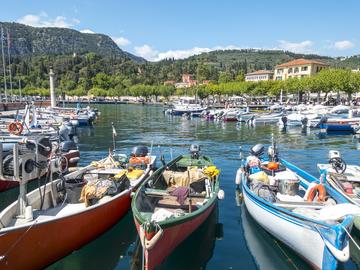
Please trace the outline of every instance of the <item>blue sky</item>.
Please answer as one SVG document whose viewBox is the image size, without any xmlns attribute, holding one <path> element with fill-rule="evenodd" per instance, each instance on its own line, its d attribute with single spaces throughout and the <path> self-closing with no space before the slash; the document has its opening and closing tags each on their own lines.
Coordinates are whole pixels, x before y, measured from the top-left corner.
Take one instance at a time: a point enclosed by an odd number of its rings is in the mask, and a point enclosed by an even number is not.
<svg viewBox="0 0 360 270">
<path fill-rule="evenodd" d="M 149 60 L 157 60 L 168 57 L 183 58 L 194 54 L 217 49 L 246 48 L 281 49 L 305 53 L 314 53 L 333 56 L 345 56 L 360 54 L 360 39 L 359 22 L 360 0 L 303 0 L 299 1 L 271 0 L 245 1 L 237 0 L 141 0 L 104 0 L 100 1 L 82 0 L 62 0 L 58 1 L 42 0 L 12 0 L 3 2 L 0 12 L 0 21 L 13 21 L 35 26 L 65 27 L 83 31 L 107 34 L 112 37 L 122 49 L 143 57 Z"/>
</svg>

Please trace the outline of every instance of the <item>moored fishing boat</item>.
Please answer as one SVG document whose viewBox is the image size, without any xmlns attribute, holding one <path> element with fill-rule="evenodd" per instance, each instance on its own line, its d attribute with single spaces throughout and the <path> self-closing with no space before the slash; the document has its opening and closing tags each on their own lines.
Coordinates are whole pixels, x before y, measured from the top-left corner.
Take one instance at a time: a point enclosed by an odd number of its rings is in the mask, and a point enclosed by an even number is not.
<svg viewBox="0 0 360 270">
<path fill-rule="evenodd" d="M 26 195 L 26 182 L 29 178 L 26 169 L 22 170 L 19 200 L 11 204 L 0 213 L 0 269 L 41 269 L 84 245 L 107 230 L 126 214 L 130 207 L 131 197 L 131 192 L 140 185 L 150 172 L 155 157 L 151 155 L 139 156 L 135 154 L 128 159 L 124 156 L 111 154 L 106 158 L 92 164 L 53 181 L 49 172 L 49 182 Z M 59 161 L 53 160 L 50 165 L 51 169 L 59 168 Z"/>
<path fill-rule="evenodd" d="M 359 207 L 360 207 L 360 166 L 352 164 L 348 166 L 341 156 L 339 151 L 330 150 L 329 153 L 329 162 L 326 164 L 318 164 L 317 166 L 319 171 L 325 178 L 328 184 L 332 186 L 336 190 L 340 193 L 351 203 Z M 360 232 L 360 217 L 356 216 L 354 220 L 354 225 Z"/>
<path fill-rule="evenodd" d="M 344 197 L 325 183 L 321 183 L 314 177 L 290 163 L 278 157 L 274 144 L 269 149 L 269 159 L 262 157 L 264 150 L 263 145 L 255 145 L 250 152 L 250 156 L 243 160 L 242 165 L 237 174 L 237 184 L 241 184 L 245 204 L 251 216 L 268 232 L 291 248 L 316 269 L 336 269 L 339 261 L 344 262 L 348 260 L 350 256 L 348 235 L 353 225 L 353 214 L 359 211 L 348 204 Z"/>
<path fill-rule="evenodd" d="M 145 265 L 145 269 L 149 270 L 154 269 L 185 239 L 198 227 L 205 221 L 214 208 L 216 204 L 219 191 L 219 181 L 218 176 L 219 172 L 208 157 L 199 155 L 199 146 L 193 144 L 190 149 L 191 155 L 181 155 L 160 168 L 149 177 L 137 191 L 132 202 L 132 208 L 134 219 L 144 251 Z"/>
</svg>

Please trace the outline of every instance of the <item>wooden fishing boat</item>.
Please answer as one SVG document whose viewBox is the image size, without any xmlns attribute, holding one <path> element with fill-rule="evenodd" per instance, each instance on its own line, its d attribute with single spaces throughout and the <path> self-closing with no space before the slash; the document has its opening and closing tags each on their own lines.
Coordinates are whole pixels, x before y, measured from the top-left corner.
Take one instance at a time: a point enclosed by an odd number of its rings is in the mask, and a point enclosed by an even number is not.
<svg viewBox="0 0 360 270">
<path fill-rule="evenodd" d="M 132 202 L 132 209 L 136 226 L 143 249 L 145 261 L 145 268 L 150 270 L 160 265 L 163 260 L 185 239 L 197 228 L 205 221 L 216 205 L 218 195 L 219 191 L 219 181 L 218 176 L 219 172 L 208 157 L 199 155 L 199 147 L 192 145 L 190 155 L 181 155 L 170 162 L 161 167 L 148 178 L 137 191 Z"/>
<path fill-rule="evenodd" d="M 279 158 L 274 146 L 269 147 L 269 159 L 261 157 L 264 151 L 263 145 L 255 145 L 250 152 L 250 156 L 243 160 L 242 166 L 237 173 L 237 183 L 241 184 L 245 204 L 251 216 L 267 231 L 292 249 L 303 258 L 315 269 L 336 269 L 339 261 L 344 262 L 348 260 L 350 256 L 348 235 L 353 225 L 353 213 L 359 211 L 350 207 L 345 198 L 339 193 L 326 184 L 321 183 L 314 177 L 290 163 Z"/>
<path fill-rule="evenodd" d="M 141 163 L 131 163 L 122 155 L 108 157 L 60 178 L 49 182 L 26 195 L 24 183 L 27 179 L 26 171 L 22 171 L 22 179 L 19 200 L 11 204 L 0 213 L 0 269 L 41 269 L 86 244 L 107 230 L 126 214 L 130 207 L 132 191 L 139 186 L 148 175 L 156 158 L 150 155 L 143 158 Z M 57 168 L 59 164 L 51 163 L 51 168 Z"/>
</svg>

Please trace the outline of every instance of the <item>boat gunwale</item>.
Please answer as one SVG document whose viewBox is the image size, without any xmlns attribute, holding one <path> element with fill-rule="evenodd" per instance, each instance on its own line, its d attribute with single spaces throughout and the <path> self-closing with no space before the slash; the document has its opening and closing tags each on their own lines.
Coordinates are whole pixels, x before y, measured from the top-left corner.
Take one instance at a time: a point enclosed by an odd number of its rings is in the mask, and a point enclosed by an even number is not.
<svg viewBox="0 0 360 270">
<path fill-rule="evenodd" d="M 16 226 L 9 226 L 0 228 L 0 238 L 3 233 L 7 233 L 13 231 L 31 226 L 36 226 L 44 224 L 65 218 L 80 214 L 81 213 L 85 213 L 91 211 L 108 204 L 122 197 L 128 193 L 130 197 L 132 191 L 137 187 L 133 186 L 130 186 L 130 187 L 117 194 L 110 199 L 106 201 L 99 204 L 95 204 L 84 208 L 83 210 L 77 211 L 60 216 L 57 217 L 56 215 L 51 218 L 44 220 L 37 221 L 36 219 L 32 221 Z M 92 165 L 89 165 L 84 168 L 78 171 L 69 174 L 64 177 L 68 178 L 73 175 L 77 175 L 80 173 L 95 169 Z M 18 203 L 18 201 L 15 201 L 0 212 L 0 216 L 8 211 Z M 150 166 L 143 172 L 145 173 L 141 176 L 143 179 L 148 176 L 150 171 Z M 49 187 L 54 184 L 62 180 L 57 178 L 55 181 L 47 183 L 46 186 Z M 36 189 L 27 194 L 28 197 L 32 194 L 39 193 L 39 189 Z M 139 181 L 140 184 L 143 180 Z M 43 188 L 45 185 L 40 186 Z M 137 188 L 139 186 L 138 183 Z"/>
</svg>

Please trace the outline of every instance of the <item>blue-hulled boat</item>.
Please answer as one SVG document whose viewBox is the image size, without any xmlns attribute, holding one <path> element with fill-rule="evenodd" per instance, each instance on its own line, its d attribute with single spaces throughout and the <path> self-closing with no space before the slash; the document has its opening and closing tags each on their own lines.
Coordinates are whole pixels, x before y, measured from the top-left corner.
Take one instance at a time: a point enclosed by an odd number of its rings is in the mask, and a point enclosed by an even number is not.
<svg viewBox="0 0 360 270">
<path fill-rule="evenodd" d="M 316 269 L 336 269 L 339 261 L 344 262 L 348 260 L 350 256 L 348 231 L 351 231 L 354 217 L 343 210 L 349 205 L 344 197 L 328 185 L 320 183 L 319 180 L 287 161 L 279 158 L 274 143 L 269 149 L 269 158 L 263 158 L 264 147 L 260 144 L 253 147 L 248 157 L 242 160 L 242 165 L 237 174 L 236 180 L 237 184 L 241 185 L 245 204 L 251 216 L 267 231 L 292 249 Z"/>
</svg>

